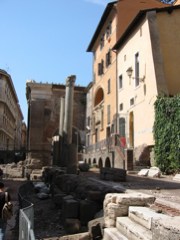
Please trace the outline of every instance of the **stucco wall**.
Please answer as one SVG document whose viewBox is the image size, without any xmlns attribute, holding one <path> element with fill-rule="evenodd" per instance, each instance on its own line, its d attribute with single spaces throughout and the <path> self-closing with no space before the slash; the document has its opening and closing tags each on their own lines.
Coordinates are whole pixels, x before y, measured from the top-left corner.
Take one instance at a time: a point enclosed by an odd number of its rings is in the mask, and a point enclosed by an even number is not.
<svg viewBox="0 0 180 240">
<path fill-rule="evenodd" d="M 157 14 L 157 21 L 159 34 L 160 44 L 163 60 L 163 66 L 169 94 L 174 95 L 179 93 L 180 91 L 180 67 L 179 69 L 178 64 L 180 57 L 180 32 L 179 28 L 180 24 L 180 9 L 175 9 L 175 10 L 167 12 L 161 12 Z"/>
<path fill-rule="evenodd" d="M 122 102 L 123 106 L 123 110 L 121 112 L 119 109 L 119 117 L 125 117 L 126 123 L 126 138 L 129 148 L 130 146 L 130 123 L 129 125 L 130 118 L 130 114 L 133 113 L 134 119 L 134 146 L 135 148 L 141 145 L 151 145 L 154 143 L 152 134 L 154 119 L 154 110 L 153 105 L 156 98 L 157 93 L 156 82 L 156 78 L 154 69 L 153 58 L 151 48 L 151 44 L 148 21 L 145 19 L 141 24 L 131 35 L 125 44 L 121 48 L 118 53 L 118 76 L 122 75 L 123 79 L 123 87 L 118 89 L 118 107 Z M 132 78 L 135 77 L 135 55 L 137 52 L 139 55 L 139 62 L 140 70 L 139 77 L 141 78 L 145 77 L 144 82 L 140 82 L 138 87 L 135 86 L 135 79 Z M 128 77 L 126 71 L 131 66 L 133 70 L 131 79 Z M 130 99 L 134 98 L 134 104 L 130 106 Z"/>
</svg>

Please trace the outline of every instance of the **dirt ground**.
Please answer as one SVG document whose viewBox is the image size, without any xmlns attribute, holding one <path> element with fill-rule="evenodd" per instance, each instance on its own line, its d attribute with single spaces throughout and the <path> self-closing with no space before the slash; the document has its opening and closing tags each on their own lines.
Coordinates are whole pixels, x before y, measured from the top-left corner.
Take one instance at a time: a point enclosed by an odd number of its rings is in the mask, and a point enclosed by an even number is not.
<svg viewBox="0 0 180 240">
<path fill-rule="evenodd" d="M 45 200 L 38 199 L 34 191 L 31 192 L 28 196 L 29 200 L 34 204 L 34 228 L 36 239 L 41 240 L 57 240 L 61 236 L 65 234 L 61 222 L 61 209 L 57 209 L 50 198 Z M 155 179 L 144 177 L 140 177 L 136 175 L 127 175 L 127 182 L 112 182 L 106 181 L 105 183 L 109 185 L 118 186 L 124 186 L 126 190 L 131 190 L 151 194 L 158 198 L 173 202 L 175 204 L 180 204 L 180 182 L 176 182 L 172 180 L 172 176 L 167 177 L 164 176 L 159 179 Z M 6 185 L 9 189 L 13 200 L 16 205 L 18 201 L 17 194 L 18 189 L 21 184 L 25 183 L 25 181 L 18 181 L 6 180 Z M 7 240 L 18 240 L 18 226 L 13 226 L 13 223 L 12 226 L 8 228 L 7 235 Z M 99 174 L 100 173 L 91 171 L 87 173 L 80 173 L 85 177 L 94 178 L 97 182 L 100 181 Z"/>
</svg>

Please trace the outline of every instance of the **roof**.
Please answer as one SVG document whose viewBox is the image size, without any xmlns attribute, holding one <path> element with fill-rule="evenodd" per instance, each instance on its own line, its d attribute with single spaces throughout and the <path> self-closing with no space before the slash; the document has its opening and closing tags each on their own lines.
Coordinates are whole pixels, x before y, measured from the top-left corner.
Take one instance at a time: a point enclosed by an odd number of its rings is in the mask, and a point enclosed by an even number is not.
<svg viewBox="0 0 180 240">
<path fill-rule="evenodd" d="M 128 27 L 121 37 L 119 39 L 112 49 L 114 50 L 118 50 L 122 45 L 131 33 L 132 31 L 146 14 L 147 12 L 151 11 L 162 12 L 166 11 L 170 13 L 175 9 L 180 9 L 180 5 L 175 5 L 177 6 L 170 5 L 172 6 L 160 8 L 152 8 L 139 11 L 139 12 Z"/>
<path fill-rule="evenodd" d="M 115 1 L 108 4 L 107 5 L 98 25 L 89 45 L 87 49 L 87 52 L 91 52 L 93 51 L 93 47 L 110 13 L 115 5 L 116 3 L 116 9 L 118 18 L 117 27 L 117 37 L 119 38 L 126 30 L 128 26 L 137 14 L 141 9 L 160 8 L 161 8 L 168 5 L 164 3 L 163 3 L 159 0 L 117 0 L 119 1 Z"/>
<path fill-rule="evenodd" d="M 115 2 L 108 3 L 101 18 L 99 23 L 92 38 L 90 43 L 87 49 L 87 52 L 91 52 L 94 44 L 103 26 L 106 21 L 107 18 L 113 7 L 116 2 L 117 4 L 117 1 L 113 1 Z"/>
</svg>

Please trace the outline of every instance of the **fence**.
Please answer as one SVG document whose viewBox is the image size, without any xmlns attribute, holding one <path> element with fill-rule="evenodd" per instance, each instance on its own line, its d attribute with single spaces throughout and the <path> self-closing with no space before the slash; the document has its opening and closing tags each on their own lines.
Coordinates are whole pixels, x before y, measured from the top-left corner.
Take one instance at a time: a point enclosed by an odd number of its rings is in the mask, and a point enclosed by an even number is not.
<svg viewBox="0 0 180 240">
<path fill-rule="evenodd" d="M 20 203 L 21 201 L 21 206 L 19 218 L 19 240 L 35 240 L 34 231 L 34 209 L 33 204 L 24 199 L 22 199 L 20 194 L 19 193 Z"/>
</svg>

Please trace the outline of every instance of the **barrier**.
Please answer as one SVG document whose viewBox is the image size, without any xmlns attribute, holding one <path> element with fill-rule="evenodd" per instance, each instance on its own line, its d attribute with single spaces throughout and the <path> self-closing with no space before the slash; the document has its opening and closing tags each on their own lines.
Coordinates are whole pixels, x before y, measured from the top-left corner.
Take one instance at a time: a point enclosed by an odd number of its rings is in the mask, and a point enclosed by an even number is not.
<svg viewBox="0 0 180 240">
<path fill-rule="evenodd" d="M 20 209 L 19 220 L 19 240 L 35 240 L 34 231 L 34 208 L 33 204 L 24 199 L 22 199 L 20 195 L 19 196 L 21 199 L 21 206 L 22 204 L 23 208 Z M 25 205 L 27 207 L 24 207 Z"/>
</svg>

